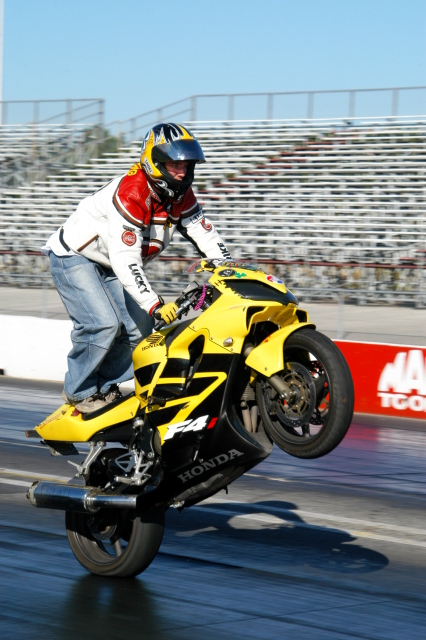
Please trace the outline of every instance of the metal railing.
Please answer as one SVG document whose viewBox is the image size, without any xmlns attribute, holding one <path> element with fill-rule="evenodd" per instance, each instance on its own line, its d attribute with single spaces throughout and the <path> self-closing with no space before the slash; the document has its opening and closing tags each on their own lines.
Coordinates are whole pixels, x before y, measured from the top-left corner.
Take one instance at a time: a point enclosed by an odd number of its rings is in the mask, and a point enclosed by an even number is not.
<svg viewBox="0 0 426 640">
<path fill-rule="evenodd" d="M 106 129 L 112 134 L 131 140 L 140 139 L 152 125 L 163 121 L 230 120 L 255 120 L 296 119 L 302 122 L 315 119 L 344 118 L 348 120 L 377 116 L 394 118 L 401 115 L 412 116 L 426 113 L 426 86 L 385 88 L 251 93 L 215 94 L 201 94 L 188 97 L 142 113 L 126 120 L 117 120 L 107 124 Z"/>
<path fill-rule="evenodd" d="M 0 112 L 2 116 L 0 124 L 6 125 L 11 124 L 64 124 L 68 125 L 79 124 L 88 124 L 103 127 L 104 123 L 105 101 L 102 99 L 93 99 L 68 99 L 46 100 L 9 100 L 0 102 Z"/>
<path fill-rule="evenodd" d="M 21 100 L 1 101 L 2 124 L 32 123 L 37 124 L 62 123 L 67 124 L 90 124 L 106 128 L 110 134 L 127 140 L 141 139 L 149 127 L 161 121 L 232 120 L 250 120 L 297 119 L 301 121 L 328 118 L 345 118 L 349 120 L 354 118 L 380 116 L 396 117 L 400 115 L 416 115 L 426 113 L 426 86 L 414 86 L 366 89 L 320 90 L 300 91 L 235 93 L 223 94 L 196 94 L 147 111 L 125 120 L 115 120 L 104 125 L 105 101 L 101 99 Z"/>
</svg>

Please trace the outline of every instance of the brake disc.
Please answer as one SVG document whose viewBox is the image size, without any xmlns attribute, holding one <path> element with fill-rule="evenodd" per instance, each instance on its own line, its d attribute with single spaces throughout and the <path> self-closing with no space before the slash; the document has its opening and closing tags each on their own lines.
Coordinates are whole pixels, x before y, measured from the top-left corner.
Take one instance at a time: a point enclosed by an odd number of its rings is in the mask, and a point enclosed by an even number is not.
<svg viewBox="0 0 426 640">
<path fill-rule="evenodd" d="M 290 387 L 292 394 L 291 399 L 278 401 L 276 407 L 276 414 L 279 421 L 284 425 L 291 428 L 303 427 L 309 424 L 312 415 L 315 409 L 316 397 L 316 393 L 314 381 L 311 373 L 306 367 L 299 363 L 295 362 L 291 362 L 286 364 L 286 368 L 280 375 L 283 381 Z"/>
</svg>

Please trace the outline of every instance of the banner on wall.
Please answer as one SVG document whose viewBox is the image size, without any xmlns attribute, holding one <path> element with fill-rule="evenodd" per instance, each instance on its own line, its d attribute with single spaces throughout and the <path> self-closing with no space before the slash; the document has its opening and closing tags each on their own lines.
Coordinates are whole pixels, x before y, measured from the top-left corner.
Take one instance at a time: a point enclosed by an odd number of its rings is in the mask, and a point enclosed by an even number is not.
<svg viewBox="0 0 426 640">
<path fill-rule="evenodd" d="M 426 419 L 426 349 L 413 346 L 392 345 L 376 343 L 367 343 L 336 340 L 335 343 L 340 349 L 346 358 L 352 374 L 355 390 L 355 412 L 360 413 L 387 415 L 420 419 Z"/>
</svg>

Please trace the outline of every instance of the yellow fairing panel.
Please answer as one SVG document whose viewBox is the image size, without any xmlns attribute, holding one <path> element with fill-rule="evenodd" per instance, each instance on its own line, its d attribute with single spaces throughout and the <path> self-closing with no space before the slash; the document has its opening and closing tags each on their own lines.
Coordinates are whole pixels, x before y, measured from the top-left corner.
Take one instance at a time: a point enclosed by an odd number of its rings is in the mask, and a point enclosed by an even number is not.
<svg viewBox="0 0 426 640">
<path fill-rule="evenodd" d="M 83 420 L 82 414 L 72 415 L 75 411 L 75 407 L 67 404 L 63 405 L 48 417 L 34 429 L 45 440 L 73 442 L 88 442 L 95 433 L 103 429 L 134 418 L 140 406 L 139 400 L 133 396 L 111 409 L 105 413 L 89 420 Z"/>
<path fill-rule="evenodd" d="M 267 377 L 271 376 L 284 368 L 284 344 L 289 335 L 303 327 L 316 328 L 313 323 L 304 323 L 292 324 L 282 328 L 275 332 L 252 350 L 246 360 L 246 365 Z"/>
</svg>

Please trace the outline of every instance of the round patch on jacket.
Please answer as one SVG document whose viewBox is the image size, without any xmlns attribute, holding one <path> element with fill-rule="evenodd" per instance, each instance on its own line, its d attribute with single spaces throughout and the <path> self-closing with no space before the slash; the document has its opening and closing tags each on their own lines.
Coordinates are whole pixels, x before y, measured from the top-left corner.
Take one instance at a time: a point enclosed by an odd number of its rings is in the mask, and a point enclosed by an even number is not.
<svg viewBox="0 0 426 640">
<path fill-rule="evenodd" d="M 206 231 L 210 231 L 212 228 L 212 224 L 206 221 L 204 217 L 201 221 L 201 225 Z"/>
<path fill-rule="evenodd" d="M 136 235 L 133 231 L 125 230 L 122 235 L 122 239 L 123 243 L 129 246 L 131 246 L 135 244 L 137 239 Z"/>
</svg>

